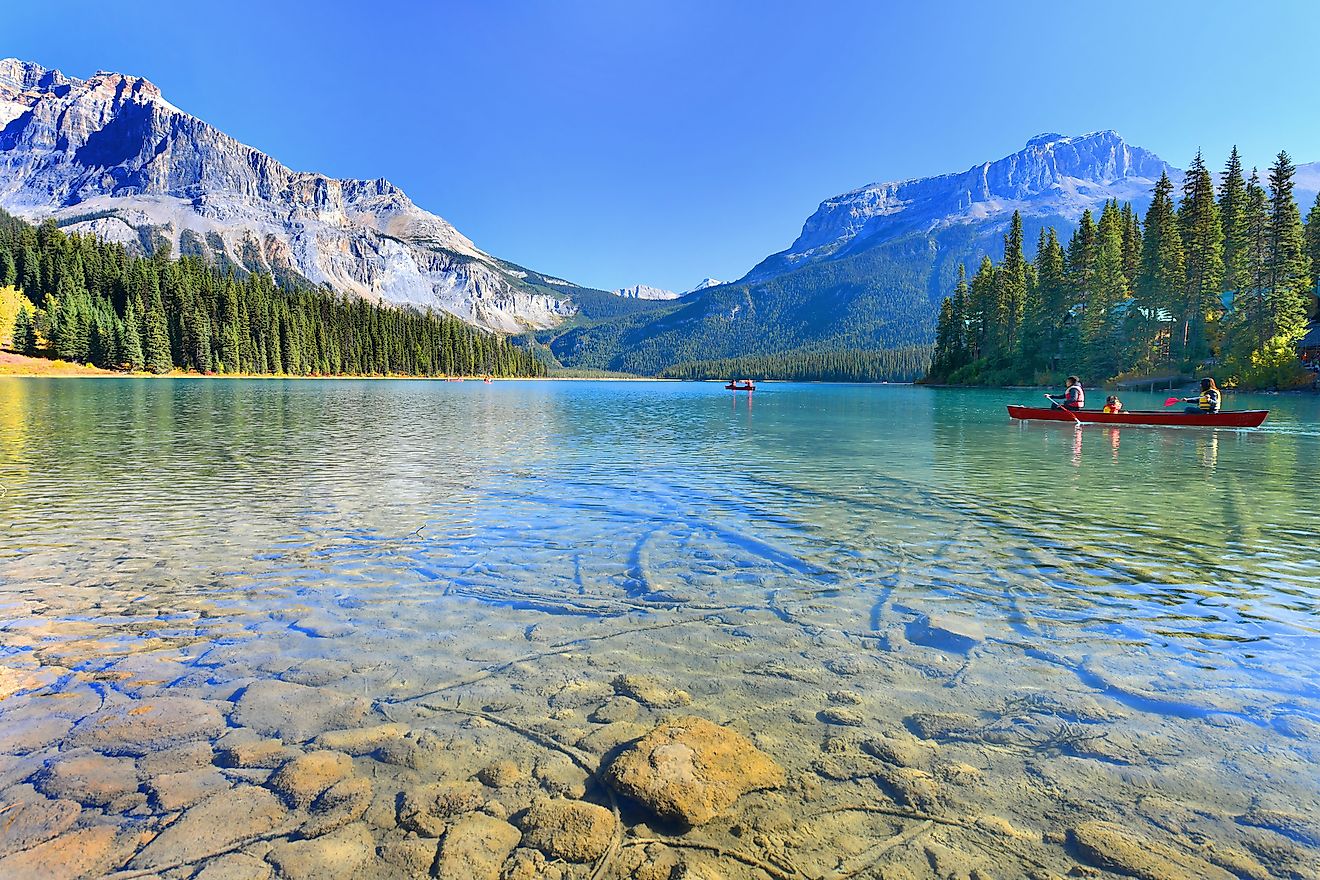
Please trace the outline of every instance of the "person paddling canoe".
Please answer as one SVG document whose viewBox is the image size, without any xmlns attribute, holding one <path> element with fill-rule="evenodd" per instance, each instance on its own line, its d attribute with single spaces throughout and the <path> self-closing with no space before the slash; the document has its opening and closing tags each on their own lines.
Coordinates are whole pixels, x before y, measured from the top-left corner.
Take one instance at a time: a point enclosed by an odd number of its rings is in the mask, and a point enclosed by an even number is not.
<svg viewBox="0 0 1320 880">
<path fill-rule="evenodd" d="M 1045 395 L 1054 402 L 1052 409 L 1080 410 L 1084 408 L 1085 402 L 1084 392 L 1080 380 L 1077 376 L 1069 376 L 1066 381 L 1065 391 L 1063 395 Z"/>
<path fill-rule="evenodd" d="M 1182 402 L 1196 405 L 1185 407 L 1185 412 L 1190 414 L 1203 413 L 1211 414 L 1220 412 L 1221 402 L 1221 394 L 1213 378 L 1208 377 L 1201 380 L 1200 393 L 1197 397 L 1182 398 Z"/>
</svg>

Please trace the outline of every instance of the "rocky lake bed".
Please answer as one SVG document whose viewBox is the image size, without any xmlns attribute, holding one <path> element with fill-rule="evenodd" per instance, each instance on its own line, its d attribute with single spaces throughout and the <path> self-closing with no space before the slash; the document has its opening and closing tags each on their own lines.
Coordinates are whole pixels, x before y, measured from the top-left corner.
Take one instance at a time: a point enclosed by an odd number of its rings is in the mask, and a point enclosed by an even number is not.
<svg viewBox="0 0 1320 880">
<path fill-rule="evenodd" d="M 348 464 L 296 464 L 290 484 L 332 487 L 293 513 L 245 509 L 243 467 L 273 480 L 273 464 L 256 456 L 222 468 L 214 482 L 173 488 L 244 516 L 211 524 L 167 512 L 152 529 L 117 511 L 108 538 L 69 544 L 67 534 L 92 535 L 104 509 L 73 505 L 0 555 L 0 877 L 188 880 L 371 880 L 400 877 L 691 880 L 987 880 L 991 878 L 1320 878 L 1320 711 L 1310 633 L 1293 618 L 1194 584 L 1193 568 L 1155 570 L 1154 555 L 1096 562 L 1042 534 L 1067 511 L 1007 506 L 985 489 L 937 490 L 892 478 L 870 494 L 813 475 L 759 472 L 753 497 L 666 472 L 639 488 L 626 461 L 554 479 L 507 461 L 498 474 L 450 470 L 424 510 L 392 473 L 350 482 Z M 1232 639 L 1179 636 L 1198 609 L 1213 606 Z M 1187 584 L 1147 604 L 1137 584 Z M 775 510 L 748 529 L 749 507 Z M 1253 581 L 1248 568 L 1216 577 Z"/>
</svg>

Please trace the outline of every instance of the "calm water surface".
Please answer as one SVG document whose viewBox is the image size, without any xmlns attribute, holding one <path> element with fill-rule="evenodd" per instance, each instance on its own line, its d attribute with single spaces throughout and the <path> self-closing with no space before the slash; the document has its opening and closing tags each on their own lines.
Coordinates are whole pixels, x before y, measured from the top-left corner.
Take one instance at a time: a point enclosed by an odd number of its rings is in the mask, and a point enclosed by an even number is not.
<svg viewBox="0 0 1320 880">
<path fill-rule="evenodd" d="M 623 835 L 605 856 L 576 866 L 517 850 L 503 864 L 515 876 L 628 876 L 649 860 L 690 877 L 884 877 L 1061 876 L 1074 869 L 1127 871 L 1079 825 L 1105 821 L 1189 876 L 1315 877 L 1320 851 L 1320 571 L 1316 564 L 1320 400 L 1309 396 L 1229 397 L 1230 407 L 1271 409 L 1266 426 L 1250 432 L 1012 423 L 1003 408 L 1039 393 L 772 384 L 750 396 L 699 383 L 121 380 L 0 380 L 0 808 L 60 798 L 82 804 L 76 820 L 34 840 L 108 826 L 116 836 L 90 874 L 151 869 L 181 879 L 227 856 L 270 860 L 292 877 L 280 827 L 162 860 L 147 842 L 215 790 L 263 785 L 268 770 L 223 757 L 235 743 L 278 738 L 294 751 L 325 728 L 400 723 L 403 743 L 356 753 L 353 773 L 372 780 L 370 807 L 336 832 L 363 852 L 357 876 L 401 876 L 436 837 L 398 824 L 402 794 L 436 780 L 466 780 L 496 760 L 513 761 L 519 781 L 491 789 L 487 812 L 512 820 L 542 794 L 613 804 L 582 769 L 672 714 L 697 714 L 745 734 L 788 771 L 784 788 L 747 794 L 724 816 L 693 830 L 663 827 L 636 804 L 622 803 Z M 73 725 L 105 708 L 144 706 L 169 695 L 201 700 L 219 711 L 224 726 L 187 735 L 213 744 L 215 759 L 172 767 L 201 788 L 180 794 L 160 781 L 147 749 L 106 748 Z M 272 679 L 299 685 L 280 699 L 345 709 L 301 726 L 239 711 L 246 687 Z M 51 768 L 98 754 L 131 761 L 138 785 L 99 793 Z M 616 676 L 643 676 L 674 699 L 633 702 Z M 1157 408 L 1164 395 L 1132 395 L 1128 408 Z"/>
</svg>

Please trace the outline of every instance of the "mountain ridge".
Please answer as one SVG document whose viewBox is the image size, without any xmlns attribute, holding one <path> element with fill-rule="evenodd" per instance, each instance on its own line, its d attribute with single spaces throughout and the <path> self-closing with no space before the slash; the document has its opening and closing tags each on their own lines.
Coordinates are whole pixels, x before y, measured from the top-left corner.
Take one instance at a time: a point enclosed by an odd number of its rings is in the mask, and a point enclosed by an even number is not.
<svg viewBox="0 0 1320 880">
<path fill-rule="evenodd" d="M 51 217 L 72 231 L 85 231 L 147 252 L 167 241 L 176 253 L 196 253 L 221 266 L 331 287 L 340 292 L 401 305 L 444 310 L 480 327 L 510 333 L 555 326 L 583 311 L 583 302 L 600 293 L 487 254 L 443 218 L 417 207 L 400 188 L 386 180 L 338 179 L 314 172 L 295 171 L 169 103 L 150 80 L 102 70 L 84 80 L 13 58 L 0 60 L 0 207 L 33 221 Z"/>
<path fill-rule="evenodd" d="M 652 313 L 547 335 L 544 341 L 564 364 L 652 373 L 689 361 L 767 355 L 785 351 L 893 348 L 931 343 L 940 301 L 951 291 L 958 264 L 966 264 L 971 273 L 982 256 L 1001 256 L 1004 233 L 1014 210 L 1021 212 L 1029 254 L 1042 228 L 1053 227 L 1066 239 L 1085 209 L 1097 214 L 1105 202 L 1115 198 L 1144 213 L 1159 173 L 1168 173 L 1178 188 L 1183 173 L 1149 150 L 1126 143 L 1116 132 L 1106 130 L 1071 137 L 1050 133 L 1034 136 L 1016 153 L 948 174 L 871 184 L 824 200 L 803 225 L 801 233 L 789 247 L 765 258 L 739 280 L 695 293 Z M 1299 166 L 1297 197 L 1304 213 L 1320 184 L 1320 163 Z"/>
</svg>

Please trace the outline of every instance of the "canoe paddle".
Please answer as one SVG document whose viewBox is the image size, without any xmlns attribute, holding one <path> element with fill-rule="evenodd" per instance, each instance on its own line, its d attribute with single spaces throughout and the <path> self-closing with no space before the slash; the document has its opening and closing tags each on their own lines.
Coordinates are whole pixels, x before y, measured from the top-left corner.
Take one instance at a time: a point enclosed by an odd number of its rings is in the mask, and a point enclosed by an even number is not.
<svg viewBox="0 0 1320 880">
<path fill-rule="evenodd" d="M 1059 408 L 1069 413 L 1080 428 L 1082 423 L 1079 417 L 1070 409 L 1065 405 L 1060 405 Z M 1045 397 L 1055 404 L 1054 398 L 1048 394 L 1044 394 Z"/>
<path fill-rule="evenodd" d="M 1179 402 L 1181 398 L 1175 397 L 1168 397 L 1164 402 L 1163 406 L 1167 408 Z"/>
</svg>

